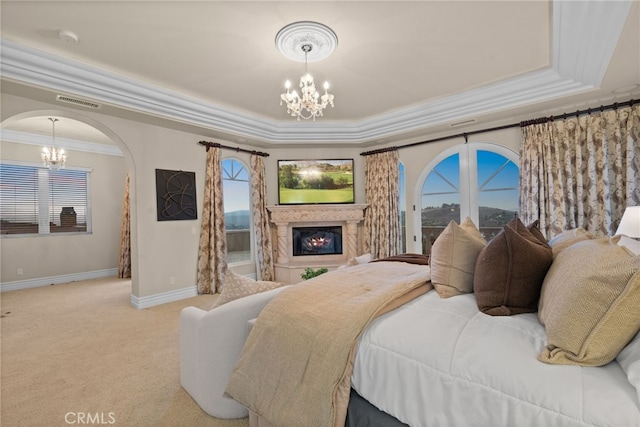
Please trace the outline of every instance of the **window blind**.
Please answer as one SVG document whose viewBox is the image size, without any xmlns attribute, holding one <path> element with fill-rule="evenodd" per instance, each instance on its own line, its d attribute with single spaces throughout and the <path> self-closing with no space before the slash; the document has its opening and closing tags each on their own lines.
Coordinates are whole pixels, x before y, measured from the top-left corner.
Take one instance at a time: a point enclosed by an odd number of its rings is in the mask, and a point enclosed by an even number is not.
<svg viewBox="0 0 640 427">
<path fill-rule="evenodd" d="M 56 171 L 50 171 L 49 178 L 49 212 L 50 232 L 82 232 L 87 231 L 87 225 L 86 220 L 87 214 L 86 210 L 87 204 L 87 173 L 83 171 L 63 169 Z"/>
<path fill-rule="evenodd" d="M 7 164 L 0 164 L 0 229 L 2 234 L 31 234 L 38 233 L 38 202 L 39 197 L 38 186 L 38 170 L 34 167 L 29 167 Z"/>
<path fill-rule="evenodd" d="M 89 210 L 89 172 L 75 169 L 63 169 L 56 171 L 34 166 L 4 163 L 0 165 L 0 234 L 5 235 L 26 235 L 91 231 Z"/>
</svg>

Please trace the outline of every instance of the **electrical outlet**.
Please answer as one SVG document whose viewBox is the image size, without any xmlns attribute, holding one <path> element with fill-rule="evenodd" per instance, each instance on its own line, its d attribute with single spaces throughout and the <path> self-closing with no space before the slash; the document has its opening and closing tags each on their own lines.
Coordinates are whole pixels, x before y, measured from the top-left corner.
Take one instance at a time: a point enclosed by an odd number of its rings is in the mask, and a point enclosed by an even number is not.
<svg viewBox="0 0 640 427">
<path fill-rule="evenodd" d="M 171 285 L 175 285 L 175 278 L 176 277 L 172 276 L 169 279 L 169 284 Z"/>
<path fill-rule="evenodd" d="M 19 276 L 23 275 L 23 269 L 22 267 L 18 267 L 17 270 L 17 275 Z"/>
</svg>

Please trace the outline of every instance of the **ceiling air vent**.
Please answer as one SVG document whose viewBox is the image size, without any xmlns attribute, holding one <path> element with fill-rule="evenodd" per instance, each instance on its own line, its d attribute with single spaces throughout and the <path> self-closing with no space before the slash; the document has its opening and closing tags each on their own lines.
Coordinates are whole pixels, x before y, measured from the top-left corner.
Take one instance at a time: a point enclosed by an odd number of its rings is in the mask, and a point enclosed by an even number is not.
<svg viewBox="0 0 640 427">
<path fill-rule="evenodd" d="M 453 128 L 468 125 L 476 122 L 478 121 L 474 118 L 472 119 L 466 120 L 454 123 L 451 123 L 450 126 L 451 127 Z"/>
<path fill-rule="evenodd" d="M 63 102 L 79 106 L 81 106 L 93 109 L 97 109 L 101 108 L 101 104 L 99 104 L 89 101 L 71 97 L 63 95 L 57 95 L 56 98 L 57 101 Z"/>
</svg>

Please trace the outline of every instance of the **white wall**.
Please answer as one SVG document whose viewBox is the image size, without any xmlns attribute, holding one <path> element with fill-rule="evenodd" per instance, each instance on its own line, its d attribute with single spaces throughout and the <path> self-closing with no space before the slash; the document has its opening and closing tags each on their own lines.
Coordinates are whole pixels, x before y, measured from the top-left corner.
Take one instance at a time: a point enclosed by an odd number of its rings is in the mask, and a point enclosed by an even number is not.
<svg viewBox="0 0 640 427">
<path fill-rule="evenodd" d="M 118 167 L 111 165 L 111 160 L 104 159 L 107 170 L 116 169 L 112 182 L 114 195 L 109 196 L 121 204 L 122 184 L 125 170 L 131 173 L 132 258 L 133 266 L 132 294 L 135 298 L 148 299 L 158 295 L 173 294 L 177 299 L 195 291 L 198 243 L 201 218 L 206 151 L 197 141 L 211 139 L 205 136 L 173 130 L 95 112 L 67 108 L 58 104 L 50 104 L 21 97 L 2 94 L 2 122 L 35 111 L 45 111 L 49 114 L 67 116 L 94 126 L 112 139 L 125 152 L 125 162 Z M 166 169 L 196 172 L 196 191 L 198 206 L 198 220 L 157 222 L 156 212 L 155 169 Z M 359 154 L 370 149 L 344 148 L 337 145 L 330 148 L 259 148 L 270 154 L 265 161 L 269 205 L 277 205 L 277 159 L 329 158 L 354 158 L 355 180 L 356 203 L 365 203 L 364 186 L 364 157 Z M 7 281 L 18 265 L 35 262 L 31 254 L 37 253 L 46 258 L 65 245 L 63 236 L 52 236 L 47 238 L 0 239 L 2 254 L 2 281 Z M 420 205 L 412 199 L 419 175 L 431 159 L 448 147 L 465 142 L 459 139 L 436 142 L 399 150 L 400 160 L 405 164 L 407 181 L 407 211 L 410 216 L 412 204 Z M 95 258 L 100 258 L 102 264 L 117 268 L 117 248 L 110 239 L 119 234 L 119 228 L 106 238 L 114 253 L 98 253 L 93 250 L 77 251 L 77 262 L 74 267 L 79 270 L 96 268 Z M 518 152 L 520 137 L 519 128 L 473 136 L 468 140 L 497 143 Z M 236 157 L 249 165 L 249 154 L 223 149 L 223 157 Z M 57 274 L 57 267 L 43 265 L 37 274 L 48 276 Z M 237 266 L 238 271 L 244 274 L 255 272 L 254 265 Z M 412 220 L 408 218 L 409 243 L 414 233 Z M 94 191 L 93 197 L 96 202 L 100 193 L 107 190 L 101 187 Z M 47 239 L 52 242 L 45 248 L 39 247 Z M 440 135 L 425 135 L 423 141 Z M 75 153 L 70 153 L 69 161 L 74 162 Z M 101 170 L 102 165 L 94 165 L 96 171 Z M 227 143 L 234 147 L 239 144 Z"/>
</svg>

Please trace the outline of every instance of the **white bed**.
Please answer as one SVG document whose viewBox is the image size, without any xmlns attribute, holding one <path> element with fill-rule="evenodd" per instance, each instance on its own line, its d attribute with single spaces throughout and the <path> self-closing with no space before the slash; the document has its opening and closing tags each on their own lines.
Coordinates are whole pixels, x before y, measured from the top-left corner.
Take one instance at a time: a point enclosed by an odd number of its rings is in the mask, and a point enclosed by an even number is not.
<svg viewBox="0 0 640 427">
<path fill-rule="evenodd" d="M 494 317 L 479 312 L 473 293 L 442 300 L 434 290 L 375 320 L 363 333 L 359 341 L 352 378 L 352 388 L 373 405 L 412 427 L 429 426 L 640 426 L 640 406 L 637 393 L 618 363 L 614 361 L 602 367 L 587 367 L 545 364 L 536 359 L 546 343 L 546 334 L 535 313 Z"/>
<path fill-rule="evenodd" d="M 362 306 L 361 290 L 371 292 L 378 279 L 388 287 L 390 278 L 379 278 L 383 270 L 395 278 L 399 273 L 393 263 L 356 266 L 319 276 L 306 284 L 272 290 L 236 300 L 208 312 L 189 307 L 181 312 L 181 381 L 184 387 L 210 415 L 226 418 L 243 417 L 248 411 L 228 396 L 229 379 L 245 356 L 263 355 L 269 347 L 275 360 L 251 365 L 257 372 L 241 376 L 264 402 L 250 413 L 259 426 L 341 426 L 345 418 L 338 416 L 335 384 L 350 383 L 355 393 L 346 415 L 348 427 L 386 427 L 403 423 L 410 426 L 495 426 L 516 427 L 553 426 L 640 427 L 640 257 L 615 244 L 618 240 L 596 239 L 572 244 L 556 256 L 542 286 L 540 312 L 491 317 L 479 310 L 475 292 L 443 298 L 433 289 L 357 328 L 351 346 L 336 345 L 336 331 L 355 325 L 350 316 Z M 335 378 L 326 371 L 327 352 L 322 352 L 322 371 L 311 370 L 308 361 L 319 352 L 314 350 L 315 336 L 329 337 L 334 348 L 356 350 L 352 369 L 345 356 Z M 256 317 L 270 330 L 254 333 L 252 352 L 242 351 L 248 322 Z M 265 415 L 265 409 L 281 408 L 271 404 L 274 380 L 286 393 L 287 411 Z M 330 385 L 320 394 L 311 394 L 292 412 L 290 396 L 315 391 L 318 377 Z M 282 381 L 282 373 L 303 361 L 298 380 Z M 424 279 L 432 278 L 430 266 L 408 266 L 404 267 Z M 572 352 L 578 364 L 549 364 L 541 361 L 553 356 L 555 363 L 568 363 L 556 356 Z M 321 423 L 305 409 L 321 409 L 326 422 Z M 308 319 L 311 313 L 315 316 L 310 327 L 301 327 L 300 319 Z M 603 355 L 608 355 L 604 366 L 588 367 L 579 365 L 600 365 Z M 303 422 L 282 421 L 285 414 Z M 276 344 L 275 336 L 283 336 L 282 345 Z M 292 349 L 310 356 L 293 356 Z M 354 299 L 345 297 L 345 292 L 354 293 Z M 372 407 L 391 415 L 392 420 Z"/>
</svg>

